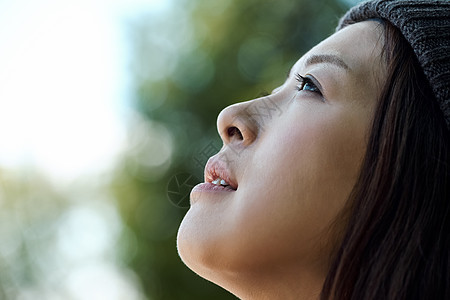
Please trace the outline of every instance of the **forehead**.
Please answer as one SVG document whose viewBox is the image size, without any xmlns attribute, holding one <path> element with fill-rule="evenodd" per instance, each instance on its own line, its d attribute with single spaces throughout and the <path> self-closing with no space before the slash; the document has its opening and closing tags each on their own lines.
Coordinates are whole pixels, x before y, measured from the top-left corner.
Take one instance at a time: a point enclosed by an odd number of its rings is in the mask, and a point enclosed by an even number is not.
<svg viewBox="0 0 450 300">
<path fill-rule="evenodd" d="M 323 41 L 306 53 L 298 63 L 302 66 L 304 66 L 309 57 L 316 55 L 333 55 L 342 60 L 349 68 L 350 75 L 360 76 L 364 75 L 364 77 L 369 76 L 383 77 L 386 69 L 386 65 L 382 58 L 382 50 L 384 42 L 383 35 L 383 25 L 376 21 L 364 21 L 346 27 L 335 33 Z"/>
</svg>

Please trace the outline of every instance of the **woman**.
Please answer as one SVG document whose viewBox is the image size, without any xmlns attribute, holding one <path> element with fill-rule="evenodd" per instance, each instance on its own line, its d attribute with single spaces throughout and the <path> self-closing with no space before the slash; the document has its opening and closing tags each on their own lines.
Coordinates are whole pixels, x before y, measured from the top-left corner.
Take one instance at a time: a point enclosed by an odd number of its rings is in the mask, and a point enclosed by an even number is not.
<svg viewBox="0 0 450 300">
<path fill-rule="evenodd" d="M 205 169 L 205 183 L 196 186 L 191 193 L 191 206 L 182 223 L 178 235 L 178 247 L 181 258 L 194 272 L 245 299 L 450 299 L 450 170 L 450 2 L 446 0 L 379 0 L 364 3 L 350 10 L 341 20 L 337 32 L 306 53 L 292 68 L 286 82 L 266 97 L 233 105 L 223 110 L 218 117 L 218 131 L 225 145 L 220 152 L 209 160 Z"/>
</svg>

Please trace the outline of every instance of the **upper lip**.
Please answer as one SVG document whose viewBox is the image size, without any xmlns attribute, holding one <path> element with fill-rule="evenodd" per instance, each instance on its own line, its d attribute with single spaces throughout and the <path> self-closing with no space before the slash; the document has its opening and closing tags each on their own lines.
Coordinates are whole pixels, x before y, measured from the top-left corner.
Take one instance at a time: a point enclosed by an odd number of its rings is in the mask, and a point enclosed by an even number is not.
<svg viewBox="0 0 450 300">
<path fill-rule="evenodd" d="M 226 181 L 229 186 L 234 190 L 237 190 L 238 186 L 237 182 L 236 182 L 224 161 L 220 160 L 218 156 L 216 155 L 209 159 L 206 165 L 204 175 L 205 181 L 210 183 L 216 179 L 220 178 Z"/>
</svg>

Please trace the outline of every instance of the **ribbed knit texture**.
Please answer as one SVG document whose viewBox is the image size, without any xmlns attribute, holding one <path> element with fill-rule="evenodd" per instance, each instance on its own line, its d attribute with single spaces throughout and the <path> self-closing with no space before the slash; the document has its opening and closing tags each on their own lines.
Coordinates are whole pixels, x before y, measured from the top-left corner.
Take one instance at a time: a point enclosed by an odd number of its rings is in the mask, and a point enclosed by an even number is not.
<svg viewBox="0 0 450 300">
<path fill-rule="evenodd" d="M 347 25 L 373 18 L 380 18 L 388 21 L 399 29 L 412 47 L 424 72 L 431 86 L 435 96 L 443 113 L 447 124 L 447 127 L 450 131 L 450 0 L 375 0 L 362 3 L 354 7 L 347 12 L 340 21 L 337 30 L 341 29 Z"/>
</svg>

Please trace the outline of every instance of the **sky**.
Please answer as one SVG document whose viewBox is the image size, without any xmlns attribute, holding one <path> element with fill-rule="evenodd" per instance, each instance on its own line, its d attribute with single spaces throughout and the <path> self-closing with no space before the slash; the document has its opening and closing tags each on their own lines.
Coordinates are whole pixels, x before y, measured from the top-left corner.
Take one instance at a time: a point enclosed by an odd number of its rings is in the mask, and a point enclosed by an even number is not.
<svg viewBox="0 0 450 300">
<path fill-rule="evenodd" d="M 126 130 L 124 122 L 130 95 L 129 72 L 130 52 L 125 27 L 128 20 L 146 12 L 166 9 L 170 2 L 165 0 L 0 0 L 0 168 L 15 168 L 30 167 L 35 168 L 53 178 L 70 179 L 109 168 L 124 146 Z"/>
</svg>

